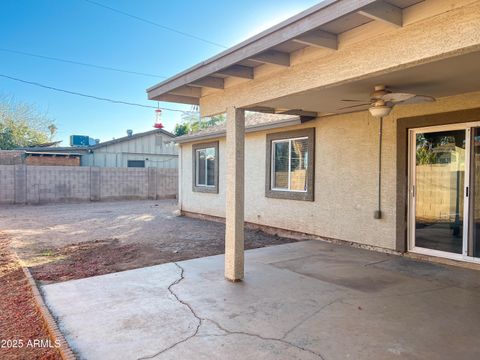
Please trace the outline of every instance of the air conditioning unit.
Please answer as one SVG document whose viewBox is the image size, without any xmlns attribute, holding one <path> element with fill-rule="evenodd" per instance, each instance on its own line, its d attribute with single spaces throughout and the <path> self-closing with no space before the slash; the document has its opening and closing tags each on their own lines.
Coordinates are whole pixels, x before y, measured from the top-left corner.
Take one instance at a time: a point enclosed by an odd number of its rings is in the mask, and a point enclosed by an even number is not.
<svg viewBox="0 0 480 360">
<path fill-rule="evenodd" d="M 98 144 L 99 140 L 94 139 L 88 136 L 80 135 L 71 135 L 70 138 L 70 146 L 82 147 L 86 147 L 93 146 L 97 144 Z"/>
</svg>

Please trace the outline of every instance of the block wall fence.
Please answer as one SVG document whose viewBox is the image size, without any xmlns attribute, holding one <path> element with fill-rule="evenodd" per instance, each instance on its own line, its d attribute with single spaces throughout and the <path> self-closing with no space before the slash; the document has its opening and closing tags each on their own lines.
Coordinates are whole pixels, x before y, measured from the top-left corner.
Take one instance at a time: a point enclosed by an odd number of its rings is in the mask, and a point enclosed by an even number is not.
<svg viewBox="0 0 480 360">
<path fill-rule="evenodd" d="M 176 198 L 178 189 L 178 169 L 150 168 L 110 168 L 59 166 L 34 166 L 19 164 L 21 165 L 0 165 L 0 204 L 34 204 L 60 202 L 92 201 L 115 200 Z"/>
</svg>

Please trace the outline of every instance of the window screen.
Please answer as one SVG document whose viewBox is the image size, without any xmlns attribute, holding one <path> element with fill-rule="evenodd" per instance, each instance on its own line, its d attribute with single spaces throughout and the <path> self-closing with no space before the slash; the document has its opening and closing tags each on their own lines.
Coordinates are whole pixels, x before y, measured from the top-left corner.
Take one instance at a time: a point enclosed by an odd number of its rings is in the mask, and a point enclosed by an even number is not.
<svg viewBox="0 0 480 360">
<path fill-rule="evenodd" d="M 308 137 L 303 138 L 287 139 L 272 141 L 272 190 L 295 191 L 303 192 L 307 191 L 308 151 Z"/>
</svg>

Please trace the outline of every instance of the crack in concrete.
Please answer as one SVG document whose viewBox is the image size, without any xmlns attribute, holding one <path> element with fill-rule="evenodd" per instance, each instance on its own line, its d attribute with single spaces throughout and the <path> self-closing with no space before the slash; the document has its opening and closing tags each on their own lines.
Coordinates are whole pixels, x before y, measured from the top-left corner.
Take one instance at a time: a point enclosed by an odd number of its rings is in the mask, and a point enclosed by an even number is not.
<svg viewBox="0 0 480 360">
<path fill-rule="evenodd" d="M 307 321 L 321 312 L 326 308 L 338 302 L 343 300 L 342 298 L 338 298 L 322 306 L 318 309 L 309 315 L 304 318 L 299 322 L 287 331 L 285 333 L 282 338 L 283 339 L 284 339 L 291 333 Z"/>
<path fill-rule="evenodd" d="M 220 330 L 225 332 L 227 334 L 219 335 L 204 335 L 204 337 L 213 336 L 222 336 L 237 335 L 241 335 L 253 337 L 258 338 L 264 341 L 274 341 L 279 342 L 284 344 L 312 354 L 318 357 L 323 360 L 325 360 L 325 357 L 319 353 L 304 347 L 302 347 L 286 340 L 282 336 L 282 338 L 267 337 L 257 334 L 241 331 L 232 331 L 224 327 L 217 322 L 211 319 L 207 318 L 203 320 L 208 320 L 218 327 Z"/>
<path fill-rule="evenodd" d="M 312 354 L 323 360 L 325 360 L 325 357 L 319 353 L 304 347 L 302 347 L 286 340 L 285 339 L 289 332 L 293 331 L 293 328 L 289 331 L 281 338 L 265 337 L 261 335 L 242 331 L 232 331 L 224 327 L 216 321 L 209 318 L 201 318 L 189 303 L 181 299 L 172 289 L 176 285 L 177 285 L 184 280 L 184 268 L 179 265 L 177 262 L 172 263 L 180 269 L 180 277 L 170 284 L 167 289 L 172 296 L 180 303 L 189 309 L 191 313 L 198 321 L 195 331 L 190 335 L 159 351 L 152 355 L 139 358 L 136 360 L 145 360 L 152 359 L 170 350 L 183 343 L 184 343 L 197 336 L 204 321 L 209 321 L 215 325 L 215 326 L 226 334 L 211 334 L 201 335 L 200 337 L 218 336 L 241 335 L 253 337 L 266 341 L 275 341 L 298 349 Z M 319 312 L 329 305 L 331 305 L 331 303 L 321 307 L 323 308 L 316 311 Z M 301 325 L 298 323 L 295 328 Z M 305 318 L 302 322 L 306 321 Z M 332 303 L 338 300 L 338 299 L 332 302 Z"/>
<path fill-rule="evenodd" d="M 386 262 L 392 260 L 389 258 L 387 259 L 386 259 L 378 261 L 368 263 L 363 265 L 365 267 L 371 266 Z"/>
<path fill-rule="evenodd" d="M 152 355 L 139 358 L 137 360 L 143 360 L 152 359 L 172 349 L 182 343 L 186 342 L 197 335 L 199 331 L 202 324 L 203 319 L 198 316 L 193 309 L 191 305 L 179 298 L 179 297 L 172 289 L 174 286 L 179 284 L 184 278 L 184 269 L 175 262 L 173 264 L 177 266 L 180 270 L 180 277 L 170 284 L 167 289 L 172 296 L 181 304 L 188 308 L 192 315 L 196 318 L 198 322 L 194 332 L 190 335 L 182 339 Z"/>
</svg>

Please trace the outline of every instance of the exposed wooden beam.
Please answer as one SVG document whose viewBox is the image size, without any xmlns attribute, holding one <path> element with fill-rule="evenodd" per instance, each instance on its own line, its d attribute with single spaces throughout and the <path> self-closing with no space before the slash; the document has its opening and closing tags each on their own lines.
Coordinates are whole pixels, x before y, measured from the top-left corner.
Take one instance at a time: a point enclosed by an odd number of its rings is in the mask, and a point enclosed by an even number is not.
<svg viewBox="0 0 480 360">
<path fill-rule="evenodd" d="M 303 123 L 314 120 L 319 116 L 317 115 L 313 116 L 301 115 L 300 118 L 301 123 Z"/>
<path fill-rule="evenodd" d="M 247 111 L 255 112 L 266 113 L 274 114 L 275 112 L 275 110 L 273 108 L 260 106 L 253 106 L 255 107 L 251 107 L 244 109 Z"/>
<path fill-rule="evenodd" d="M 201 88 L 197 87 L 186 86 L 182 86 L 169 92 L 170 94 L 175 95 L 176 95 L 199 98 L 201 95 Z"/>
<path fill-rule="evenodd" d="M 250 107 L 244 110 L 256 112 L 275 114 L 280 115 L 286 115 L 299 116 L 302 122 L 312 120 L 318 117 L 318 113 L 311 111 L 306 111 L 299 109 L 281 110 L 277 110 L 273 108 L 269 107 L 260 106 L 256 106 Z"/>
<path fill-rule="evenodd" d="M 216 72 L 218 74 L 226 76 L 239 77 L 237 78 L 253 79 L 254 77 L 254 72 L 253 68 L 247 66 L 239 65 L 233 65 L 229 67 Z"/>
<path fill-rule="evenodd" d="M 203 78 L 195 81 L 189 84 L 189 85 L 197 87 L 205 87 L 217 89 L 224 89 L 224 79 L 210 76 Z"/>
<path fill-rule="evenodd" d="M 370 18 L 376 20 L 393 25 L 400 28 L 403 24 L 403 20 L 402 9 L 399 8 L 383 1 L 380 1 L 369 5 L 359 10 L 358 13 L 365 16 Z"/>
<path fill-rule="evenodd" d="M 319 30 L 315 30 L 302 35 L 292 39 L 292 41 L 303 44 L 316 47 L 334 49 L 334 50 L 338 49 L 338 39 L 337 35 L 325 31 Z"/>
<path fill-rule="evenodd" d="M 189 104 L 194 105 L 199 105 L 199 100 L 198 98 L 179 95 L 176 95 L 168 93 L 168 94 L 159 95 L 159 96 L 155 98 L 155 100 L 160 101 Z"/>
<path fill-rule="evenodd" d="M 287 67 L 290 66 L 290 55 L 287 53 L 274 50 L 268 50 L 253 56 L 248 59 L 254 61 L 258 62 L 271 64 L 283 66 Z"/>
<path fill-rule="evenodd" d="M 308 118 L 315 118 L 318 116 L 317 112 L 310 111 L 306 111 L 299 109 L 292 109 L 290 110 L 286 110 L 276 111 L 276 114 L 289 115 L 293 115 Z"/>
</svg>

